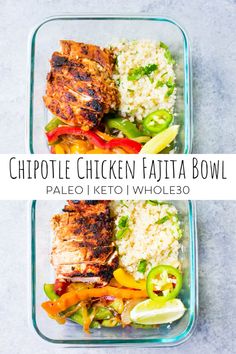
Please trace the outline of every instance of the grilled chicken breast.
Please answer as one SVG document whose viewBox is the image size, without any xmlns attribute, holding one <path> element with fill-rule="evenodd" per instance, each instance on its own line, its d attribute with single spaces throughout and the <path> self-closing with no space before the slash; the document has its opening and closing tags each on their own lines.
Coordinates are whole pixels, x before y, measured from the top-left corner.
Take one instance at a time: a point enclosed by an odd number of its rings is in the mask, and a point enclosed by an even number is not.
<svg viewBox="0 0 236 354">
<path fill-rule="evenodd" d="M 68 205 L 64 206 L 63 213 L 54 215 L 52 219 L 52 227 L 54 235 L 51 257 L 51 262 L 55 269 L 57 278 L 60 279 L 65 279 L 73 281 L 85 281 L 94 282 L 100 285 L 104 285 L 108 283 L 112 276 L 113 272 L 118 266 L 118 256 L 115 245 L 113 241 L 113 225 L 108 201 L 68 201 Z"/>
<path fill-rule="evenodd" d="M 51 59 L 51 70 L 47 76 L 47 81 L 46 94 L 43 98 L 46 106 L 49 110 L 67 124 L 74 126 L 78 126 L 85 130 L 98 126 L 103 116 L 110 111 L 116 109 L 118 104 L 118 94 L 116 86 L 112 78 L 112 74 L 114 65 L 114 59 L 112 54 L 108 49 L 104 49 L 98 46 L 70 41 L 60 41 L 61 47 L 61 52 L 54 52 Z"/>
</svg>

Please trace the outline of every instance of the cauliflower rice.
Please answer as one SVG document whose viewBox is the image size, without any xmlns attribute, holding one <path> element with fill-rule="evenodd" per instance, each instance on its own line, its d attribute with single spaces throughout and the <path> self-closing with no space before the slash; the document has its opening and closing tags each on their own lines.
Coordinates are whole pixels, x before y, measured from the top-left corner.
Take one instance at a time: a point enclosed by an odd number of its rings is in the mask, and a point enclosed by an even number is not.
<svg viewBox="0 0 236 354">
<path fill-rule="evenodd" d="M 173 67 L 174 62 L 167 47 L 164 43 L 147 40 L 141 40 L 131 41 L 123 40 L 111 46 L 116 56 L 116 64 L 114 78 L 117 84 L 120 96 L 120 105 L 119 110 L 121 115 L 128 118 L 132 121 L 136 120 L 140 122 L 147 115 L 158 109 L 165 109 L 173 113 L 173 111 L 176 95 L 176 88 L 174 87 L 175 79 L 175 75 Z M 130 70 L 141 67 L 155 64 L 158 68 L 148 75 L 144 75 L 137 80 L 131 81 L 128 78 Z M 171 92 L 168 86 L 169 79 L 174 86 Z"/>
<path fill-rule="evenodd" d="M 119 257 L 120 266 L 133 275 L 136 280 L 145 278 L 151 269 L 159 264 L 171 265 L 176 268 L 180 267 L 180 263 L 178 257 L 180 246 L 179 240 L 182 236 L 182 232 L 180 228 L 180 223 L 178 219 L 177 210 L 172 204 L 158 204 L 154 205 L 150 203 L 152 201 L 111 201 L 111 209 L 115 222 L 115 228 L 116 236 L 120 229 L 119 223 L 122 217 L 127 219 L 127 225 L 128 231 L 120 238 L 116 240 Z M 146 268 L 143 273 L 137 270 L 141 260 L 145 260 Z"/>
</svg>

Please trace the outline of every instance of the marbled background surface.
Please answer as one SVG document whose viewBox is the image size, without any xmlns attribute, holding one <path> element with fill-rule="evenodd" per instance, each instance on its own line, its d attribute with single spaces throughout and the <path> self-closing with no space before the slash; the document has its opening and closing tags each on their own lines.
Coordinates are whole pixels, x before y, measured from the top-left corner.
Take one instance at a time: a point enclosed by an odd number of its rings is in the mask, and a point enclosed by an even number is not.
<svg viewBox="0 0 236 354">
<path fill-rule="evenodd" d="M 236 73 L 235 56 L 236 40 L 235 31 L 236 11 L 235 0 L 166 0 L 156 1 L 134 0 L 128 1 L 56 0 L 20 1 L 0 0 L 0 115 L 1 119 L 0 140 L 0 153 L 24 153 L 25 145 L 24 141 L 26 102 L 26 80 L 27 40 L 30 29 L 38 22 L 51 15 L 63 13 L 99 12 L 112 13 L 136 13 L 156 15 L 165 15 L 175 19 L 186 28 L 191 41 L 193 61 L 194 123 L 194 139 L 193 152 L 204 153 L 236 153 L 235 101 L 236 97 L 235 82 Z M 197 203 L 198 211 L 200 304 L 199 322 L 193 337 L 186 343 L 176 348 L 162 349 L 148 349 L 148 353 L 210 353 L 233 353 L 236 347 L 235 338 L 236 324 L 235 320 L 236 308 L 235 293 L 236 263 L 235 259 L 236 245 L 235 217 L 236 213 L 236 202 L 219 202 L 206 201 Z M 27 273 L 28 269 L 27 252 L 27 202 L 0 202 L 1 227 L 0 250 L 0 316 L 1 320 L 0 333 L 0 354 L 30 354 L 34 351 L 38 354 L 55 353 L 86 353 L 143 354 L 147 351 L 141 348 L 103 349 L 65 349 L 46 344 L 30 330 L 28 321 Z"/>
</svg>

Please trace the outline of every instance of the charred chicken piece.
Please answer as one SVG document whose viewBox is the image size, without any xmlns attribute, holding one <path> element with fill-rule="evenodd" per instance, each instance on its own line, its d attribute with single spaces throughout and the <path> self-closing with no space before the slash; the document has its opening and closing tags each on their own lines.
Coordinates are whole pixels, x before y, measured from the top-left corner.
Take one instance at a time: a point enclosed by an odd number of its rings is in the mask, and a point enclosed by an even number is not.
<svg viewBox="0 0 236 354">
<path fill-rule="evenodd" d="M 109 50 L 93 45 L 64 40 L 60 41 L 61 47 L 61 52 L 54 52 L 51 59 L 51 70 L 47 76 L 47 81 L 46 94 L 43 98 L 46 106 L 49 110 L 67 124 L 74 126 L 78 126 L 85 130 L 87 130 L 98 126 L 104 114 L 116 109 L 118 104 L 118 95 L 116 86 L 112 78 L 112 74 L 114 63 L 114 58 Z"/>
<path fill-rule="evenodd" d="M 62 278 L 74 282 L 86 282 L 95 283 L 100 286 L 104 286 L 108 284 L 111 279 L 113 275 L 113 271 L 118 267 L 118 256 L 116 250 L 107 261 L 103 263 L 101 262 L 83 262 L 74 264 L 66 265 L 61 265 L 57 267 L 56 273 L 58 279 Z"/>
<path fill-rule="evenodd" d="M 93 282 L 101 286 L 106 285 L 112 277 L 113 272 L 118 266 L 118 256 L 115 245 L 113 241 L 113 222 L 110 214 L 109 201 L 68 201 L 68 205 L 64 206 L 63 213 L 54 215 L 52 219 L 52 226 L 54 234 L 53 245 L 51 255 L 51 262 L 56 271 L 57 279 L 64 279 L 72 281 Z"/>
</svg>

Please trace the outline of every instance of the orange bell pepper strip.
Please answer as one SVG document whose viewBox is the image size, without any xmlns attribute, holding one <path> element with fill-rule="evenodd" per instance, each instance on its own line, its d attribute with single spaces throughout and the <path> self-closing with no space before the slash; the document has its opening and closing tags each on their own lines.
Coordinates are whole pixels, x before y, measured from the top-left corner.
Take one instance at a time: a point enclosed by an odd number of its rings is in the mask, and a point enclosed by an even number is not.
<svg viewBox="0 0 236 354">
<path fill-rule="evenodd" d="M 148 296 L 146 290 L 142 290 L 122 289 L 109 286 L 106 286 L 101 288 L 84 289 L 80 291 L 73 291 L 63 294 L 58 300 L 54 301 L 47 301 L 42 304 L 43 309 L 51 316 L 55 316 L 61 312 L 83 300 L 86 300 L 92 298 L 107 296 L 113 296 L 117 298 L 127 299 L 131 299 L 144 298 Z"/>
</svg>

